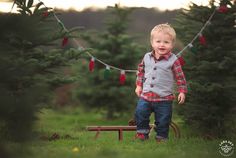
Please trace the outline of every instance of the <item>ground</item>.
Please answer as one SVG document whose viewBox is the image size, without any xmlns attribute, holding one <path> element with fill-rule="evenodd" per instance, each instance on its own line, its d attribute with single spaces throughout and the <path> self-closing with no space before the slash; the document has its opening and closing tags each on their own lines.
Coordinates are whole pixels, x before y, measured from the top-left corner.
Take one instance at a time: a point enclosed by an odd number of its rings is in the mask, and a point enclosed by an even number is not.
<svg viewBox="0 0 236 158">
<path fill-rule="evenodd" d="M 81 157 L 90 158 L 104 158 L 108 157 L 119 158 L 126 158 L 134 157 L 139 158 L 166 157 L 183 158 L 188 157 L 195 158 L 224 157 L 218 152 L 219 144 L 222 140 L 206 140 L 193 136 L 192 138 L 190 131 L 183 125 L 178 117 L 174 118 L 177 123 L 180 127 L 182 135 L 181 139 L 176 139 L 171 136 L 168 142 L 157 144 L 154 138 L 155 133 L 151 133 L 151 138 L 147 141 L 141 142 L 143 141 L 134 140 L 134 136 L 135 132 L 124 132 L 124 141 L 118 141 L 118 136 L 117 132 L 102 132 L 97 140 L 94 140 L 95 132 L 86 131 L 86 125 L 127 125 L 128 116 L 118 119 L 109 121 L 104 118 L 102 112 L 85 111 L 80 108 L 67 108 L 62 110 L 43 109 L 39 115 L 39 119 L 35 127 L 35 131 L 39 134 L 33 141 L 22 144 L 13 143 L 9 143 L 8 147 L 13 151 L 12 155 L 23 155 L 24 158 L 40 158 L 44 157 L 55 158 L 66 158 L 64 157 L 75 158 Z"/>
</svg>

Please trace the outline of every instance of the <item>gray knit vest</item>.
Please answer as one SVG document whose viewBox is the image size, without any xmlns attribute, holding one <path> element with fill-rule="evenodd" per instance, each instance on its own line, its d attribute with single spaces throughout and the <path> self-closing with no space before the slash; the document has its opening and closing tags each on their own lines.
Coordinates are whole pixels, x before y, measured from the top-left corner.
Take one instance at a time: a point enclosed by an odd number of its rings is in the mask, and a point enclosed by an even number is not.
<svg viewBox="0 0 236 158">
<path fill-rule="evenodd" d="M 159 60 L 155 63 L 154 57 L 152 57 L 151 52 L 147 53 L 146 53 L 143 60 L 144 60 L 144 68 L 145 72 L 143 86 L 143 93 L 148 92 L 153 92 L 157 94 L 162 97 L 164 97 L 173 94 L 173 89 L 175 78 L 174 80 L 174 75 L 172 69 L 172 67 L 174 63 L 177 59 L 176 55 L 172 54 L 171 55 L 168 59 L 168 60 L 165 59 Z"/>
</svg>

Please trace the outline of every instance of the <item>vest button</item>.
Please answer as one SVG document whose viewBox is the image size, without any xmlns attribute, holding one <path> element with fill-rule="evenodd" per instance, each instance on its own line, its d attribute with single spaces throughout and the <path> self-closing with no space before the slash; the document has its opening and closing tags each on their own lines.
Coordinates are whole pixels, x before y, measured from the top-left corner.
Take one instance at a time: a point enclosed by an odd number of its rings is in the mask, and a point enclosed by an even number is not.
<svg viewBox="0 0 236 158">
<path fill-rule="evenodd" d="M 155 85 L 151 84 L 150 87 L 153 87 Z"/>
<path fill-rule="evenodd" d="M 153 70 L 156 70 L 158 68 L 154 67 Z"/>
<path fill-rule="evenodd" d="M 155 78 L 156 77 L 152 77 L 153 81 Z"/>
</svg>

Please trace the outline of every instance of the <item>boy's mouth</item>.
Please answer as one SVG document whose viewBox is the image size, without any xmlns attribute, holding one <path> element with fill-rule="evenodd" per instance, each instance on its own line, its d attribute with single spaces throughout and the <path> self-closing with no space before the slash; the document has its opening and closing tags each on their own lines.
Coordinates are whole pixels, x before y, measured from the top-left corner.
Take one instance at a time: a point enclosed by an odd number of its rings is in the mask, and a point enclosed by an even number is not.
<svg viewBox="0 0 236 158">
<path fill-rule="evenodd" d="M 159 48 L 159 50 L 164 51 L 166 49 L 164 48 Z"/>
</svg>

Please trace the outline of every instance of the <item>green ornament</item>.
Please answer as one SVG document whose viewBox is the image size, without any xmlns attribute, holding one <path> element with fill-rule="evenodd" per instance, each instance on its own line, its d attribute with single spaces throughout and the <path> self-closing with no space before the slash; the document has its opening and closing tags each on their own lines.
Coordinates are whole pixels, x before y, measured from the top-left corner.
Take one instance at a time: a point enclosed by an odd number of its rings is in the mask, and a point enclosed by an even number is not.
<svg viewBox="0 0 236 158">
<path fill-rule="evenodd" d="M 189 44 L 189 47 L 192 53 L 197 54 L 197 49 L 191 44 Z"/>
<path fill-rule="evenodd" d="M 104 72 L 104 79 L 108 79 L 110 75 L 110 67 L 108 66 L 106 66 L 106 68 Z"/>
</svg>

